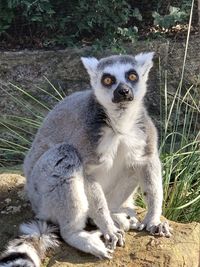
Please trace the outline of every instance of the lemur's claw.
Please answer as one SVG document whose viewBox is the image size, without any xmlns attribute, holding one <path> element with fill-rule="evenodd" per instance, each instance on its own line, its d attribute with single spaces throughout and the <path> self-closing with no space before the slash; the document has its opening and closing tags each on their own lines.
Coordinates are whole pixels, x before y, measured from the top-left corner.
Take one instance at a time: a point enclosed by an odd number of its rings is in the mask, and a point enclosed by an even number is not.
<svg viewBox="0 0 200 267">
<path fill-rule="evenodd" d="M 156 235 L 161 236 L 170 237 L 172 235 L 171 231 L 172 233 L 172 229 L 169 225 L 167 221 L 163 222 L 160 223 L 160 224 L 152 226 L 149 230 L 152 235 Z"/>
<path fill-rule="evenodd" d="M 117 243 L 120 246 L 124 246 L 125 244 L 125 240 L 124 235 L 125 235 L 124 231 L 116 228 L 116 231 L 115 232 L 111 234 L 107 234 L 104 236 L 106 241 L 106 247 L 112 250 L 115 250 L 116 248 Z"/>
<path fill-rule="evenodd" d="M 137 229 L 140 231 L 146 228 L 146 230 L 150 232 L 150 234 L 160 236 L 170 237 L 172 235 L 172 231 L 173 231 L 172 227 L 170 227 L 168 222 L 166 221 L 158 223 L 157 224 L 149 223 L 143 223 L 143 222 L 139 225 Z"/>
<path fill-rule="evenodd" d="M 118 238 L 118 243 L 120 247 L 124 247 L 125 245 L 125 234 L 123 230 L 118 230 L 116 234 Z"/>
</svg>

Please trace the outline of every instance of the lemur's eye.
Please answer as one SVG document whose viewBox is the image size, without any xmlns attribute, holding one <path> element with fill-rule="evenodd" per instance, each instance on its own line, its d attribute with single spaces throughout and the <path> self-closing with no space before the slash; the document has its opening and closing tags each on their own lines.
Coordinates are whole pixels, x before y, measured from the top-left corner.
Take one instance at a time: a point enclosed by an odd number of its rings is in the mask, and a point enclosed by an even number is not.
<svg viewBox="0 0 200 267">
<path fill-rule="evenodd" d="M 109 77 L 105 77 L 103 81 L 104 84 L 107 85 L 111 85 L 112 83 L 112 79 Z"/>
<path fill-rule="evenodd" d="M 106 73 L 102 76 L 102 80 L 101 81 L 104 86 L 108 86 L 108 87 L 113 85 L 114 83 L 115 85 L 116 79 L 113 75 L 111 75 Z"/>
<path fill-rule="evenodd" d="M 132 81 L 136 81 L 138 78 L 136 74 L 134 73 L 130 73 L 128 77 L 129 80 Z"/>
<path fill-rule="evenodd" d="M 138 81 L 138 76 L 137 72 L 133 69 L 129 70 L 125 75 L 126 79 L 130 81 L 130 82 L 134 82 Z"/>
</svg>

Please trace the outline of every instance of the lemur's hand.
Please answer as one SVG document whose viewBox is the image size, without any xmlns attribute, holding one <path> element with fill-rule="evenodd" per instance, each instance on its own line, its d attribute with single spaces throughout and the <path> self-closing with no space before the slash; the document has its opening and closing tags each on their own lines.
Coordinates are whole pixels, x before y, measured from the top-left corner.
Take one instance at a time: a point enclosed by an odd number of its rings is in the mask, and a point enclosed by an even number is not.
<svg viewBox="0 0 200 267">
<path fill-rule="evenodd" d="M 113 250 L 115 249 L 117 244 L 120 246 L 124 246 L 125 244 L 125 235 L 124 231 L 119 229 L 115 226 L 114 225 L 107 228 L 109 230 L 104 233 L 104 237 L 106 241 L 106 247 L 111 248 L 109 249 Z"/>
<path fill-rule="evenodd" d="M 141 230 L 145 229 L 151 233 L 149 234 L 155 235 L 169 237 L 172 235 L 172 229 L 169 225 L 167 221 L 162 222 L 159 220 L 148 219 L 148 217 L 146 217 L 141 223 L 138 227 L 138 230 Z"/>
</svg>

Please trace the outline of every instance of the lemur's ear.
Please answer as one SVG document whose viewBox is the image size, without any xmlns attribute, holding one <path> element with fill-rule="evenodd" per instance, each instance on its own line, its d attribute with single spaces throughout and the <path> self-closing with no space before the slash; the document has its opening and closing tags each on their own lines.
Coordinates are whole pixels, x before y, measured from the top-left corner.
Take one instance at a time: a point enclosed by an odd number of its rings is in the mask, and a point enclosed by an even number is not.
<svg viewBox="0 0 200 267">
<path fill-rule="evenodd" d="M 99 61 L 96 58 L 92 57 L 81 57 L 82 62 L 87 71 L 90 76 L 90 77 L 95 75 L 96 73 L 97 66 Z"/>
<path fill-rule="evenodd" d="M 142 72 L 142 75 L 146 75 L 148 74 L 150 70 L 153 65 L 153 58 L 155 53 L 154 52 L 151 52 L 147 53 L 141 53 L 135 56 L 135 60 L 137 61 L 138 65 L 140 68 Z"/>
</svg>

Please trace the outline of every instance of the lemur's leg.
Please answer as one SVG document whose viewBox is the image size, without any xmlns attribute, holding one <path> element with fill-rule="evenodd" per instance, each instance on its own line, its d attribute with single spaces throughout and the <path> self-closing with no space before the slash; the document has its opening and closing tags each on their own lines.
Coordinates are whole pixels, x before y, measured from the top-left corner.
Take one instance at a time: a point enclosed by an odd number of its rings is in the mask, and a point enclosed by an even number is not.
<svg viewBox="0 0 200 267">
<path fill-rule="evenodd" d="M 148 160 L 147 164 L 142 167 L 141 171 L 141 175 L 139 180 L 141 189 L 142 189 L 147 205 L 148 210 L 146 215 L 144 219 L 139 228 L 139 230 L 141 230 L 145 228 L 152 234 L 154 234 L 168 237 L 171 235 L 170 232 L 170 228 L 167 222 L 165 222 L 161 223 L 160 218 L 162 211 L 163 190 L 162 187 L 161 164 L 158 156 L 154 154 L 154 157 Z"/>
<path fill-rule="evenodd" d="M 53 147 L 43 154 L 34 167 L 30 178 L 27 187 L 29 195 L 31 195 L 31 201 L 37 211 L 37 215 L 40 219 L 53 221 L 59 225 L 61 236 L 68 244 L 85 252 L 90 253 L 100 258 L 111 258 L 112 251 L 108 249 L 100 238 L 101 232 L 88 232 L 83 230 L 85 226 L 89 208 L 88 201 L 85 191 L 84 179 L 81 160 L 76 150 L 72 146 L 65 144 L 61 144 Z"/>
<path fill-rule="evenodd" d="M 113 249 L 115 249 L 117 243 L 121 246 L 125 245 L 124 244 L 124 232 L 115 226 L 114 222 L 111 217 L 110 211 L 108 207 L 106 198 L 105 197 L 104 193 L 100 184 L 92 179 L 91 177 L 87 177 L 86 188 L 88 198 L 89 202 L 89 216 L 99 228 L 102 232 L 107 243 L 107 245 Z"/>
<path fill-rule="evenodd" d="M 131 229 L 137 229 L 139 223 L 136 217 L 136 215 L 134 209 L 134 203 L 133 196 L 136 191 L 137 191 L 138 183 L 138 175 L 136 171 L 135 171 L 133 175 L 132 171 L 129 173 L 124 173 L 124 177 L 118 180 L 118 181 L 112 190 L 106 197 L 109 205 L 109 209 L 111 210 L 111 215 L 115 223 L 119 228 L 125 230 L 123 231 L 127 231 Z"/>
</svg>

